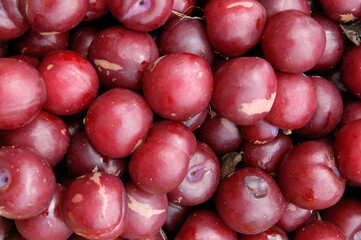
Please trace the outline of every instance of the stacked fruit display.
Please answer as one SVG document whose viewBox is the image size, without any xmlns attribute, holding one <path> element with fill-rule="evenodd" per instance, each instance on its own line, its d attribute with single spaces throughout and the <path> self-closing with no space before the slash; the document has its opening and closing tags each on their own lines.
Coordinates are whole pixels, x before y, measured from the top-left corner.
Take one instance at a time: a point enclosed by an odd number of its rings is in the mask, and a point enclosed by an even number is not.
<svg viewBox="0 0 361 240">
<path fill-rule="evenodd" d="M 0 239 L 55 240 L 97 239 L 106 240 L 119 239 L 232 240 L 278 239 L 311 240 L 355 240 L 361 238 L 361 122 L 361 47 L 359 43 L 361 32 L 361 0 L 95 0 L 0 0 Z"/>
</svg>

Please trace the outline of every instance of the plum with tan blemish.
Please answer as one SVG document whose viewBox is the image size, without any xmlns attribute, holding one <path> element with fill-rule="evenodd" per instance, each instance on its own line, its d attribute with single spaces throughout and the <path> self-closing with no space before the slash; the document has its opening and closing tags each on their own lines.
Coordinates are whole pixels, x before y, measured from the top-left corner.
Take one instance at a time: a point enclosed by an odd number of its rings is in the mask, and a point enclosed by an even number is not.
<svg viewBox="0 0 361 240">
<path fill-rule="evenodd" d="M 173 53 L 159 58 L 154 62 L 148 66 L 143 79 L 143 93 L 152 110 L 164 118 L 175 121 L 186 121 L 203 111 L 209 104 L 211 100 L 213 89 L 213 75 L 210 67 L 204 59 L 197 55 L 189 53 Z"/>
<path fill-rule="evenodd" d="M 68 171 L 72 177 L 78 177 L 87 173 L 94 171 L 103 171 L 116 176 L 121 177 L 127 171 L 128 159 L 124 158 L 115 158 L 109 157 L 101 153 L 94 148 L 89 141 L 84 131 L 80 130 L 73 135 L 71 139 L 68 151 L 65 159 Z"/>
<path fill-rule="evenodd" d="M 97 96 L 99 87 L 99 80 L 94 68 L 88 60 L 79 54 L 68 50 L 58 50 L 50 53 L 43 59 L 39 67 L 39 71 L 43 77 L 46 87 L 47 95 L 44 107 L 48 111 L 58 115 L 72 115 L 80 112 L 86 109 Z"/>
<path fill-rule="evenodd" d="M 266 10 L 257 0 L 211 0 L 206 5 L 204 12 L 204 16 L 206 21 L 207 33 L 210 41 L 215 51 L 226 57 L 235 57 L 243 55 L 260 42 L 262 34 L 262 32 L 266 22 Z"/>
<path fill-rule="evenodd" d="M 145 191 L 137 187 L 132 181 L 125 184 L 125 188 L 127 196 L 127 204 L 128 208 L 127 213 L 127 224 L 125 230 L 121 236 L 126 239 L 132 239 L 147 238 L 153 235 L 159 231 L 164 223 L 166 219 L 168 207 L 168 203 L 167 196 L 165 193 L 162 194 L 145 192 Z"/>
<path fill-rule="evenodd" d="M 335 0 L 331 1 L 325 0 L 320 0 L 321 5 L 327 16 L 329 18 L 337 22 L 347 22 L 355 20 L 361 16 L 361 2 L 358 0 L 349 0 L 346 2 L 342 0 Z"/>
<path fill-rule="evenodd" d="M 182 124 L 180 123 L 164 120 L 153 124 L 148 136 L 147 141 L 140 146 L 132 155 L 129 164 L 129 170 L 130 176 L 135 184 L 140 188 L 146 191 L 156 193 L 166 193 L 171 191 L 177 187 L 183 180 L 186 176 L 190 160 L 196 150 L 197 146 L 196 138 L 191 130 Z"/>
<path fill-rule="evenodd" d="M 65 190 L 61 203 L 61 212 L 64 218 L 66 225 L 72 229 L 77 234 L 85 237 L 88 239 L 114 239 L 124 232 L 126 224 L 127 200 L 126 192 L 122 181 L 116 176 L 103 172 L 96 172 L 87 174 L 75 179 Z"/>
<path fill-rule="evenodd" d="M 159 56 L 158 48 L 153 38 L 148 33 L 131 30 L 121 26 L 113 26 L 104 29 L 95 36 L 89 48 L 88 57 L 97 71 L 101 84 L 107 88 L 122 87 L 137 91 L 141 90 L 143 76 L 145 71 L 149 64 L 156 60 Z"/>
<path fill-rule="evenodd" d="M 196 132 L 197 137 L 204 142 L 209 145 L 216 154 L 223 155 L 238 148 L 243 138 L 242 137 L 239 127 L 234 123 L 230 121 L 221 115 L 212 110 L 208 112 L 208 114 L 204 122 Z"/>
<path fill-rule="evenodd" d="M 220 165 L 216 155 L 210 147 L 206 144 L 202 142 L 198 141 L 197 144 L 197 149 L 196 151 L 190 160 L 186 177 L 183 180 L 176 188 L 167 194 L 169 201 L 179 205 L 192 206 L 198 205 L 205 202 L 211 198 L 216 191 L 219 183 L 220 175 Z"/>
<path fill-rule="evenodd" d="M 332 147 L 326 143 L 319 141 L 305 141 L 292 148 L 284 158 L 278 170 L 278 183 L 286 199 L 290 202 L 302 208 L 316 210 L 325 209 L 332 206 L 340 200 L 344 192 L 346 183 L 345 179 L 340 172 L 336 164 L 336 161 Z"/>
<path fill-rule="evenodd" d="M 127 157 L 144 141 L 153 122 L 153 113 L 144 99 L 140 94 L 124 88 L 115 88 L 109 90 L 98 96 L 96 100 L 90 105 L 85 118 L 85 130 L 90 143 L 100 152 L 110 157 L 118 158 Z"/>
<path fill-rule="evenodd" d="M 2 146 L 0 150 L 0 215 L 7 218 L 14 219 L 25 219 L 33 217 L 39 214 L 48 207 L 52 199 L 56 185 L 54 173 L 49 165 L 39 156 L 27 148 L 18 146 Z"/>
<path fill-rule="evenodd" d="M 51 167 L 53 167 L 59 163 L 63 159 L 67 152 L 69 147 L 70 137 L 67 126 L 61 118 L 46 111 L 42 110 L 30 123 L 22 127 L 10 130 L 4 130 L 0 131 L 0 145 L 19 145 L 30 148 L 36 152 L 40 156 L 44 158 Z"/>
<path fill-rule="evenodd" d="M 241 125 L 251 125 L 265 118 L 265 117 L 271 109 L 276 98 L 277 86 L 277 81 L 275 73 L 269 62 L 262 58 L 256 57 L 238 57 L 223 64 L 216 72 L 214 76 L 214 92 L 212 100 L 212 104 L 217 112 L 236 124 Z"/>
<path fill-rule="evenodd" d="M 311 119 L 317 108 L 317 96 L 315 88 L 310 78 L 302 73 L 292 74 L 294 73 L 276 72 L 277 80 L 277 94 L 273 106 L 265 118 L 267 122 L 282 129 L 297 129 L 302 127 Z"/>
<path fill-rule="evenodd" d="M 17 230 L 21 233 L 22 236 L 28 240 L 37 240 L 60 239 L 65 239 L 69 238 L 73 231 L 65 224 L 62 216 L 60 210 L 60 205 L 61 199 L 66 188 L 57 183 L 53 197 L 48 207 L 43 212 L 36 216 L 28 219 L 20 220 L 16 220 L 15 222 Z"/>
<path fill-rule="evenodd" d="M 251 167 L 239 168 L 222 180 L 218 188 L 216 196 L 216 206 L 218 215 L 226 225 L 235 231 L 244 234 L 258 234 L 268 229 L 277 223 L 281 218 L 284 208 L 284 198 L 275 180 L 267 173 L 259 169 Z"/>
</svg>

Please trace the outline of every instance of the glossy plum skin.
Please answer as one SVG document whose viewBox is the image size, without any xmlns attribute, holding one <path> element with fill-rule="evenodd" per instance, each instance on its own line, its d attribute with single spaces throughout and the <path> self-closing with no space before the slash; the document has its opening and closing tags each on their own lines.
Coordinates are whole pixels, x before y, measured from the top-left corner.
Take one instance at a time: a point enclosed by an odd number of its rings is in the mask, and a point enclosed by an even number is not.
<svg viewBox="0 0 361 240">
<path fill-rule="evenodd" d="M 114 88 L 98 96 L 96 100 L 91 104 L 87 112 L 85 120 L 85 130 L 91 144 L 100 152 L 110 157 L 120 158 L 128 156 L 132 153 L 139 144 L 143 142 L 147 135 L 153 121 L 153 113 L 142 96 L 130 90 L 119 88 Z"/>
<path fill-rule="evenodd" d="M 340 201 L 333 206 L 321 212 L 321 215 L 323 219 L 328 221 L 338 226 L 343 232 L 348 239 L 353 240 L 357 240 L 361 235 L 361 203 L 359 199 L 351 197 L 343 197 Z"/>
<path fill-rule="evenodd" d="M 360 17 L 361 15 L 361 2 L 357 0 L 353 0 L 345 2 L 341 0 L 328 1 L 326 0 L 320 0 L 320 2 L 327 16 L 331 19 L 337 22 L 346 22 L 354 20 Z"/>
<path fill-rule="evenodd" d="M 61 212 L 64 218 L 65 223 L 76 233 L 89 239 L 112 239 L 118 237 L 122 232 L 123 234 L 126 225 L 127 199 L 125 188 L 121 180 L 115 176 L 102 172 L 97 172 L 93 173 L 90 173 L 76 179 L 66 188 L 61 203 Z"/>
<path fill-rule="evenodd" d="M 108 0 L 108 6 L 110 11 L 115 18 L 119 20 L 122 24 L 128 28 L 133 30 L 145 32 L 152 31 L 158 28 L 164 24 L 170 16 L 173 5 L 173 0 L 165 0 L 161 1 L 149 0 L 117 0 L 119 1 Z"/>
<path fill-rule="evenodd" d="M 306 223 L 306 221 L 310 218 L 312 214 L 312 210 L 304 209 L 291 203 L 286 200 L 285 202 L 285 206 L 283 214 L 281 218 L 277 223 L 277 226 L 281 227 L 285 232 L 290 232 L 294 231 Z"/>
<path fill-rule="evenodd" d="M 66 50 L 69 45 L 69 32 L 53 33 L 50 34 L 38 33 L 31 29 L 20 37 L 15 39 L 10 42 L 10 49 L 17 54 L 21 54 L 36 58 L 40 60 L 44 57 L 49 53 L 56 50 Z"/>
<path fill-rule="evenodd" d="M 341 95 L 335 86 L 330 82 L 323 77 L 315 76 L 309 76 L 315 88 L 317 97 L 317 106 L 315 111 L 312 117 L 304 126 L 294 131 L 299 135 L 304 136 L 310 138 L 315 138 L 324 136 L 328 134 L 334 130 L 339 122 L 342 116 L 343 108 L 343 101 Z"/>
<path fill-rule="evenodd" d="M 295 234 L 294 239 L 295 240 L 305 240 L 303 239 L 314 240 L 324 239 L 331 240 L 345 240 L 347 239 L 341 230 L 335 225 L 327 221 L 314 221 L 298 229 Z"/>
<path fill-rule="evenodd" d="M 84 131 L 78 131 L 72 136 L 66 158 L 67 169 L 72 177 L 78 177 L 94 170 L 107 172 L 108 173 L 120 177 L 125 173 L 127 168 L 128 160 L 124 158 L 112 158 L 98 152 L 90 143 Z"/>
<path fill-rule="evenodd" d="M 39 240 L 58 239 L 60 240 L 69 238 L 73 231 L 65 224 L 62 216 L 60 210 L 60 204 L 63 193 L 66 189 L 61 185 L 57 183 L 53 197 L 47 209 L 38 215 L 34 217 L 28 219 L 20 220 L 16 220 L 15 222 L 17 230 L 21 233 L 22 236 L 29 240 Z"/>
<path fill-rule="evenodd" d="M 12 219 L 24 219 L 36 216 L 48 207 L 54 194 L 56 184 L 54 173 L 50 167 L 42 158 L 26 148 L 18 146 L 2 146 L 0 150 L 0 204 L 2 207 L 0 211 L 0 215 Z"/>
<path fill-rule="evenodd" d="M 30 27 L 37 32 L 64 32 L 68 31 L 73 28 L 80 23 L 85 16 L 88 6 L 89 0 L 47 0 L 43 1 L 39 0 L 21 0 L 22 12 L 29 23 Z"/>
<path fill-rule="evenodd" d="M 198 141 L 197 144 L 197 149 L 196 151 L 190 160 L 186 177 L 183 180 L 176 188 L 167 194 L 169 201 L 180 205 L 191 206 L 198 205 L 205 202 L 211 198 L 216 191 L 219 183 L 220 175 L 220 165 L 218 160 L 215 154 L 211 148 L 206 144 L 202 142 Z"/>
<path fill-rule="evenodd" d="M 336 165 L 336 161 L 332 147 L 326 143 L 319 141 L 305 141 L 292 148 L 284 158 L 279 168 L 278 175 L 278 183 L 286 199 L 290 202 L 302 208 L 316 210 L 325 209 L 333 205 L 342 198 L 345 188 L 345 179 L 339 171 Z"/>
<path fill-rule="evenodd" d="M 225 240 L 237 240 L 237 234 L 225 225 L 214 212 L 208 210 L 200 209 L 191 213 L 174 239 L 175 240 L 186 240 L 190 239 L 207 240 L 216 240 L 220 239 Z"/>
<path fill-rule="evenodd" d="M 43 110 L 29 123 L 23 127 L 10 130 L 6 130 L 0 131 L 0 145 L 18 145 L 30 148 L 35 151 L 35 153 L 44 158 L 45 161 L 52 167 L 58 164 L 64 157 L 68 150 L 70 140 L 70 136 L 66 125 L 63 120 L 59 117 Z"/>
<path fill-rule="evenodd" d="M 254 235 L 240 235 L 238 239 L 239 240 L 273 240 L 271 239 L 280 240 L 287 240 L 289 239 L 286 234 L 281 228 L 277 226 L 274 226 L 265 231 Z"/>
<path fill-rule="evenodd" d="M 242 160 L 246 166 L 253 167 L 257 167 L 271 174 L 277 173 L 279 165 L 281 164 L 283 158 L 287 153 L 293 146 L 293 143 L 291 137 L 284 134 L 280 132 L 273 140 L 267 143 L 263 144 L 252 144 L 244 140 L 239 149 L 243 152 L 242 156 Z"/>
<path fill-rule="evenodd" d="M 255 123 L 255 124 L 247 126 L 241 126 L 240 128 L 241 134 L 244 139 L 245 140 L 253 144 L 264 144 L 269 142 L 275 138 L 278 134 L 279 130 L 277 127 L 273 126 L 265 121 L 261 120 L 261 121 Z"/>
<path fill-rule="evenodd" d="M 262 48 L 265 58 L 271 63 L 274 68 L 284 72 L 299 73 L 307 71 L 314 67 L 322 55 L 324 51 L 326 43 L 326 39 L 325 32 L 321 25 L 318 23 L 308 15 L 297 10 L 285 10 L 269 18 L 263 32 L 262 41 Z"/>
<path fill-rule="evenodd" d="M 153 38 L 147 33 L 134 31 L 121 26 L 112 26 L 104 29 L 96 35 L 91 44 L 89 50 L 88 57 L 96 69 L 102 84 L 107 88 L 122 87 L 137 91 L 141 90 L 142 84 L 142 79 L 145 71 L 149 64 L 156 60 L 159 56 L 158 48 Z"/>
<path fill-rule="evenodd" d="M 259 169 L 251 167 L 237 169 L 222 180 L 218 188 L 216 198 L 216 204 L 217 212 L 222 221 L 233 230 L 243 234 L 256 234 L 265 231 L 277 223 L 280 219 L 282 215 L 284 207 L 284 199 L 280 190 L 275 180 L 267 173 Z"/>
<path fill-rule="evenodd" d="M 240 1 L 232 0 L 211 0 L 206 5 L 204 12 L 209 39 L 215 51 L 226 57 L 235 57 L 243 55 L 258 43 L 260 42 L 263 30 L 266 20 L 266 11 L 262 5 L 258 1 L 252 0 L 244 0 Z"/>
<path fill-rule="evenodd" d="M 305 13 L 305 14 L 310 15 L 310 8 L 307 0 L 259 0 L 259 1 L 265 9 L 267 13 L 267 17 L 269 18 L 281 11 L 293 9 L 298 10 Z"/>
<path fill-rule="evenodd" d="M 170 121 L 162 121 L 155 123 L 149 133 L 147 141 L 140 146 L 132 155 L 129 164 L 129 172 L 133 181 L 137 186 L 146 191 L 156 193 L 166 193 L 171 191 L 177 187 L 183 180 L 187 173 L 189 162 L 195 151 L 197 146 L 196 138 L 191 130 L 182 124 Z"/>
<path fill-rule="evenodd" d="M 152 110 L 164 118 L 175 121 L 184 121 L 188 120 L 202 111 L 208 106 L 211 100 L 213 89 L 213 77 L 211 69 L 207 62 L 202 58 L 196 55 L 188 53 L 174 53 L 159 58 L 154 62 L 150 64 L 144 74 L 143 83 L 143 93 Z"/>
<path fill-rule="evenodd" d="M 361 89 L 360 85 L 361 81 L 361 68 L 360 70 L 361 64 L 361 56 L 360 58 L 361 51 L 361 47 L 351 46 L 350 47 L 346 49 L 343 58 L 341 65 L 341 69 L 342 81 L 345 85 L 357 98 L 361 99 Z"/>
<path fill-rule="evenodd" d="M 208 114 L 204 122 L 196 132 L 198 138 L 203 141 L 211 147 L 215 153 L 219 155 L 223 155 L 229 152 L 236 150 L 239 146 L 243 139 L 239 128 L 236 124 L 230 121 L 221 115 L 211 110 Z"/>
<path fill-rule="evenodd" d="M 214 52 L 208 38 L 205 25 L 199 21 L 194 19 L 179 19 L 179 18 L 166 24 L 162 31 L 158 41 L 159 50 L 161 55 L 166 55 L 171 53 L 186 52 L 195 54 L 203 58 L 207 61 L 209 65 L 212 65 L 214 60 Z"/>
<path fill-rule="evenodd" d="M 88 0 L 89 2 L 87 10 L 84 18 L 83 21 L 92 21 L 100 18 L 107 14 L 109 10 L 108 7 L 107 0 Z"/>
<path fill-rule="evenodd" d="M 325 16 L 320 14 L 312 14 L 312 18 L 318 22 L 323 28 L 325 32 L 326 38 L 326 43 L 324 51 L 321 57 L 316 64 L 312 69 L 316 71 L 324 71 L 329 70 L 337 66 L 337 64 L 341 61 L 344 51 L 346 47 L 346 38 L 339 26 L 339 25 Z"/>
<path fill-rule="evenodd" d="M 317 96 L 315 88 L 310 78 L 303 73 L 293 74 L 292 73 L 276 72 L 277 80 L 277 94 L 272 108 L 265 118 L 267 122 L 282 129 L 297 129 L 303 126 L 311 119 L 317 108 Z"/>
<path fill-rule="evenodd" d="M 130 239 L 148 238 L 158 232 L 164 223 L 166 219 L 168 207 L 167 195 L 165 193 L 161 194 L 155 193 L 148 193 L 137 187 L 132 181 L 125 184 L 125 188 L 127 196 L 128 201 L 127 206 L 128 206 L 127 213 L 127 224 L 125 230 L 121 235 L 123 238 Z"/>
<path fill-rule="evenodd" d="M 26 20 L 22 14 L 20 8 L 20 4 L 21 0 L 4 0 L 0 2 L 0 15 L 2 16 L 2 20 L 0 23 L 0 42 L 4 42 L 21 36 L 28 30 L 29 26 Z"/>
<path fill-rule="evenodd" d="M 45 82 L 47 92 L 47 96 L 44 108 L 50 112 L 59 115 L 72 115 L 81 112 L 87 108 L 97 96 L 99 87 L 99 80 L 95 70 L 89 61 L 79 54 L 68 50 L 60 50 L 49 53 L 42 61 L 39 70 Z"/>
<path fill-rule="evenodd" d="M 271 109 L 276 96 L 277 85 L 277 81 L 275 73 L 272 67 L 265 59 L 257 57 L 238 57 L 227 62 L 218 69 L 214 75 L 214 93 L 212 99 L 212 104 L 217 112 L 236 124 L 241 125 L 251 125 L 263 119 Z"/>
<path fill-rule="evenodd" d="M 359 151 L 361 143 L 361 138 L 360 134 L 361 130 L 361 120 L 355 120 L 343 126 L 338 133 L 335 140 L 335 146 L 334 144 L 336 160 L 339 168 L 342 174 L 348 179 L 356 182 L 361 183 L 361 164 L 359 160 L 360 158 L 360 151 Z"/>
<path fill-rule="evenodd" d="M 44 80 L 36 69 L 28 64 L 17 59 L 5 58 L 1 58 L 0 61 L 0 129 L 11 129 L 23 126 L 33 120 L 43 107 L 46 97 L 46 90 Z"/>
</svg>

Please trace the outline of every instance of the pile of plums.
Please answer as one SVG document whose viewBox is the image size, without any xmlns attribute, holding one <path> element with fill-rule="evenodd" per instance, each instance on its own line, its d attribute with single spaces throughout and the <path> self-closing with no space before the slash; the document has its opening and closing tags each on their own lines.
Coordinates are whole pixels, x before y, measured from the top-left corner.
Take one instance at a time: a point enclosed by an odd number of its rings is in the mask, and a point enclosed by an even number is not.
<svg viewBox="0 0 361 240">
<path fill-rule="evenodd" d="M 264 239 L 291 240 L 360 240 L 361 233 L 361 48 L 355 40 L 361 33 L 361 0 L 88 0 L 0 0 L 0 240 L 80 240 L 162 239 L 187 240 L 260 240 Z"/>
</svg>

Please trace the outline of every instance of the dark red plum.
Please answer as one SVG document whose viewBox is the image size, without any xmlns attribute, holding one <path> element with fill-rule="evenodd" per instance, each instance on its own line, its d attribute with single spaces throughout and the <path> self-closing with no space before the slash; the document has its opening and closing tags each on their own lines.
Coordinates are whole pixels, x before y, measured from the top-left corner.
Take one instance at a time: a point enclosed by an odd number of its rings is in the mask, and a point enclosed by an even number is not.
<svg viewBox="0 0 361 240">
<path fill-rule="evenodd" d="M 251 125 L 265 118 L 271 109 L 276 98 L 277 84 L 277 79 L 274 71 L 269 62 L 262 58 L 256 57 L 239 57 L 228 61 L 217 70 L 214 75 L 214 93 L 212 99 L 212 104 L 217 112 L 229 120 L 238 125 Z"/>
<path fill-rule="evenodd" d="M 84 175 L 74 180 L 65 190 L 61 203 L 61 212 L 67 226 L 71 228 L 76 234 L 83 236 L 88 239 L 114 239 L 124 232 L 126 224 L 127 202 L 126 192 L 122 181 L 116 176 L 102 172 L 97 172 Z"/>
<path fill-rule="evenodd" d="M 61 199 L 65 189 L 62 185 L 58 184 L 57 183 L 53 197 L 47 209 L 38 215 L 34 217 L 28 219 L 20 220 L 16 220 L 15 222 L 17 230 L 21 233 L 22 236 L 28 240 L 34 240 L 63 239 L 68 239 L 73 232 L 64 222 L 60 209 L 60 205 Z"/>
<path fill-rule="evenodd" d="M 47 95 L 44 107 L 48 111 L 58 115 L 72 115 L 80 112 L 86 109 L 91 104 L 98 94 L 99 84 L 99 80 L 94 68 L 88 60 L 79 54 L 68 50 L 60 50 L 49 53 L 42 61 L 39 70 L 44 80 L 46 87 Z"/>
<path fill-rule="evenodd" d="M 176 188 L 167 194 L 169 201 L 180 205 L 191 206 L 198 205 L 205 202 L 211 198 L 216 191 L 218 186 L 220 175 L 220 167 L 219 162 L 215 154 L 211 148 L 206 144 L 202 142 L 198 141 L 197 144 L 197 149 L 196 151 L 190 160 L 186 177 L 183 180 Z"/>
<path fill-rule="evenodd" d="M 226 225 L 235 231 L 243 234 L 247 234 L 251 235 L 260 233 L 268 229 L 277 223 L 280 219 L 283 213 L 284 205 L 284 198 L 275 180 L 267 173 L 259 169 L 251 167 L 246 167 L 235 170 L 222 180 L 218 188 L 216 198 L 216 206 L 218 215 Z"/>
<path fill-rule="evenodd" d="M 39 214 L 49 206 L 54 193 L 56 184 L 54 173 L 48 164 L 39 156 L 32 151 L 24 147 L 8 146 L 4 146 L 0 148 L 0 194 L 0 215 L 7 218 L 14 219 L 25 219 L 33 217 Z"/>
<path fill-rule="evenodd" d="M 0 145 L 18 145 L 30 148 L 36 152 L 40 156 L 52 167 L 58 164 L 64 157 L 68 150 L 70 139 L 70 137 L 67 126 L 61 118 L 43 110 L 31 122 L 23 127 L 16 128 L 16 129 L 0 131 Z"/>
<path fill-rule="evenodd" d="M 175 240 L 187 240 L 191 239 L 208 240 L 215 240 L 219 239 L 226 240 L 237 240 L 237 234 L 225 225 L 221 220 L 215 213 L 208 210 L 200 209 L 191 213 L 174 239 Z"/>
<path fill-rule="evenodd" d="M 0 61 L 0 129 L 14 129 L 23 126 L 33 120 L 43 107 L 46 99 L 46 90 L 44 80 L 38 71 L 30 65 L 18 59 L 6 58 L 1 58 Z"/>
<path fill-rule="evenodd" d="M 143 83 L 143 90 L 144 96 L 153 111 L 165 119 L 176 121 L 187 121 L 205 109 L 210 103 L 213 91 L 213 77 L 211 69 L 207 62 L 202 58 L 197 55 L 186 53 L 174 53 L 159 58 L 154 62 L 150 64 L 144 74 Z"/>
<path fill-rule="evenodd" d="M 96 35 L 91 44 L 89 50 L 88 57 L 96 69 L 100 79 L 101 84 L 108 88 L 120 87 L 138 91 L 142 89 L 142 81 L 144 73 L 148 66 L 159 57 L 159 53 L 158 48 L 153 38 L 148 33 L 131 30 L 121 26 L 113 26 L 104 29 Z"/>
<path fill-rule="evenodd" d="M 243 55 L 260 42 L 262 34 L 266 21 L 266 10 L 257 0 L 244 0 L 240 1 L 234 0 L 212 0 L 207 3 L 204 12 L 209 39 L 215 51 L 226 57 L 235 57 Z"/>
<path fill-rule="evenodd" d="M 116 88 L 107 91 L 97 97 L 97 99 L 90 105 L 85 118 L 85 130 L 91 144 L 100 152 L 110 157 L 120 158 L 129 156 L 145 139 L 153 121 L 153 114 L 147 103 L 142 96 L 130 90 L 121 88 Z"/>
</svg>

